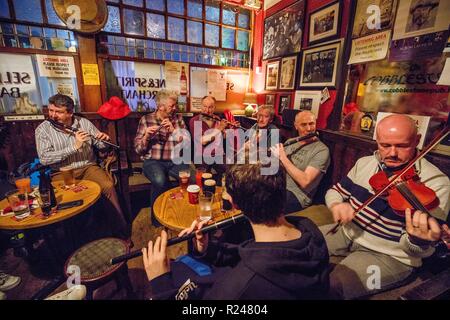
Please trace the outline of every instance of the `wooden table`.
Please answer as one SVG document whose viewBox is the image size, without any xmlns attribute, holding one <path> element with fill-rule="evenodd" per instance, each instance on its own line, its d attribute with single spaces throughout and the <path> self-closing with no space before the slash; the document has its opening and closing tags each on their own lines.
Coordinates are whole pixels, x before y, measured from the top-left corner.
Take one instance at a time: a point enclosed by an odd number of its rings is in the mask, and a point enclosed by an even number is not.
<svg viewBox="0 0 450 320">
<path fill-rule="evenodd" d="M 36 228 L 45 226 L 59 222 L 70 218 L 84 211 L 95 203 L 99 198 L 101 194 L 100 186 L 95 182 L 87 180 L 82 180 L 77 183 L 88 188 L 77 192 L 63 189 L 63 181 L 56 181 L 52 183 L 55 188 L 55 194 L 58 204 L 60 203 L 78 200 L 83 200 L 83 205 L 58 211 L 47 218 L 43 218 L 41 209 L 39 208 L 32 210 L 31 215 L 21 220 L 14 219 L 13 215 L 0 216 L 0 229 L 13 230 L 19 230 Z M 0 208 L 4 209 L 9 206 L 7 199 L 0 200 Z"/>
<path fill-rule="evenodd" d="M 154 203 L 153 210 L 155 217 L 161 224 L 172 230 L 179 231 L 191 226 L 192 222 L 198 217 L 199 209 L 199 205 L 197 204 L 193 205 L 188 202 L 188 193 L 185 191 L 182 199 L 173 199 L 170 195 L 180 192 L 180 188 L 176 187 L 165 192 L 158 197 Z M 230 211 L 224 212 L 221 211 L 221 187 L 216 187 L 215 199 L 213 205 L 213 211 L 212 215 L 214 221 L 219 221 L 241 213 L 240 210 L 234 209 Z"/>
</svg>

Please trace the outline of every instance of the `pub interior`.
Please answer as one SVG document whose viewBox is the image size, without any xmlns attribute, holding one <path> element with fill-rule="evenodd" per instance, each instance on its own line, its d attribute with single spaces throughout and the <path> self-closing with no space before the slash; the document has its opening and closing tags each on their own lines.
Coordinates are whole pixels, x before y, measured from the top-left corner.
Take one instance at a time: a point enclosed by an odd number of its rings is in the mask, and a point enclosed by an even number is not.
<svg viewBox="0 0 450 320">
<path fill-rule="evenodd" d="M 448 300 L 450 296 L 450 181 L 449 96 L 450 76 L 449 0 L 0 0 L 0 300 L 146 300 L 150 299 L 257 300 Z"/>
</svg>

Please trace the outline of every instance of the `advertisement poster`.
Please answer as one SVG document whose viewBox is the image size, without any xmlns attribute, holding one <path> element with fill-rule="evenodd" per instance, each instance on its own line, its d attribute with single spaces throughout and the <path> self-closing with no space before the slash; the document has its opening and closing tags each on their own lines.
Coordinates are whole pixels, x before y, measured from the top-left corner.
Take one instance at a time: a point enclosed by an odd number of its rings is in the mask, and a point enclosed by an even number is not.
<svg viewBox="0 0 450 320">
<path fill-rule="evenodd" d="M 70 83 L 58 83 L 57 86 L 57 92 L 61 94 L 66 95 L 72 98 L 72 100 L 76 101 L 76 98 L 75 98 L 73 85 Z"/>
<path fill-rule="evenodd" d="M 83 81 L 85 85 L 100 85 L 99 74 L 98 65 L 96 64 L 89 64 L 83 63 L 82 65 Z"/>
<path fill-rule="evenodd" d="M 180 63 L 176 62 L 166 61 L 165 64 L 166 86 L 166 89 L 169 90 L 175 91 L 179 94 L 189 96 L 189 79 L 188 75 L 189 65 L 188 63 Z"/>
<path fill-rule="evenodd" d="M 161 90 L 166 88 L 166 83 L 164 71 L 164 65 L 160 64 L 144 63 L 130 61 L 112 60 L 111 63 L 115 80 L 113 84 L 108 82 L 108 92 L 114 92 L 118 91 L 122 97 L 126 100 L 130 108 L 134 111 L 154 111 L 156 108 L 155 95 Z"/>
<path fill-rule="evenodd" d="M 448 31 L 444 31 L 440 32 L 423 35 L 393 41 L 390 49 L 389 60 L 392 61 L 404 61 L 422 59 L 432 57 L 436 57 L 441 55 L 446 45 L 448 36 Z"/>
<path fill-rule="evenodd" d="M 356 64 L 385 59 L 388 51 L 390 38 L 390 30 L 388 30 L 383 32 L 356 39 L 352 41 L 351 53 L 348 64 Z"/>
<path fill-rule="evenodd" d="M 73 57 L 64 56 L 44 55 L 36 55 L 37 63 L 40 77 L 49 77 L 53 78 L 57 77 L 68 78 L 75 78 L 76 76 L 75 70 L 74 61 Z"/>
<path fill-rule="evenodd" d="M 20 114 L 31 113 L 38 113 L 39 109 L 42 105 L 40 93 L 37 87 L 37 82 L 33 67 L 32 58 L 30 55 L 13 54 L 0 53 L 0 113 L 16 113 Z"/>
<path fill-rule="evenodd" d="M 207 78 L 208 88 L 207 86 L 208 95 L 211 95 L 215 97 L 217 101 L 226 101 L 227 79 L 227 70 L 217 70 L 211 69 L 207 71 Z"/>
</svg>

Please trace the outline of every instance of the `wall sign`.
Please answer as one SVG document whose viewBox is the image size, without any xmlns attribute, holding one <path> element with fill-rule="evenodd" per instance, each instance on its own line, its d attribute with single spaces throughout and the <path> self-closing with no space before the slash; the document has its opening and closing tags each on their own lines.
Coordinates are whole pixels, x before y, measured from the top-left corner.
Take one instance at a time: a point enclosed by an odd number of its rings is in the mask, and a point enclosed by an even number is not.
<svg viewBox="0 0 450 320">
<path fill-rule="evenodd" d="M 75 70 L 74 61 L 73 57 L 64 56 L 44 55 L 36 55 L 37 63 L 40 77 L 61 78 L 75 78 L 76 76 Z"/>
</svg>

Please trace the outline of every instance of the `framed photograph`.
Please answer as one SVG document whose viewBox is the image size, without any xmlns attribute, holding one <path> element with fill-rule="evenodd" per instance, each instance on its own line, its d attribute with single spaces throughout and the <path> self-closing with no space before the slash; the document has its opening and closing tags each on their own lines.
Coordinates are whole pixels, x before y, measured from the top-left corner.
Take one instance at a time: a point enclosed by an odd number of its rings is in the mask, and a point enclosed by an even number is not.
<svg viewBox="0 0 450 320">
<path fill-rule="evenodd" d="M 305 8 L 305 0 L 299 0 L 290 6 L 266 18 L 264 22 L 263 57 L 264 60 L 300 52 L 302 42 L 302 38 L 304 26 Z"/>
<path fill-rule="evenodd" d="M 290 90 L 294 89 L 295 83 L 295 73 L 297 65 L 297 56 L 289 56 L 291 57 L 286 57 L 281 60 L 281 69 L 280 82 L 279 89 L 286 90 Z"/>
<path fill-rule="evenodd" d="M 278 115 L 282 115 L 284 110 L 286 110 L 290 108 L 291 99 L 291 95 L 289 94 L 285 94 L 287 95 L 280 95 L 279 98 L 278 111 Z"/>
<path fill-rule="evenodd" d="M 302 61 L 299 85 L 301 87 L 314 87 L 335 86 L 336 78 L 336 73 L 340 52 L 340 42 L 320 47 L 312 48 L 304 51 Z"/>
<path fill-rule="evenodd" d="M 391 0 L 387 1 L 379 0 L 358 0 L 357 3 L 354 21 L 352 34 L 352 38 L 357 38 L 362 37 L 385 30 L 391 29 L 394 21 L 397 4 L 397 0 Z M 377 25 L 377 21 L 374 16 L 374 13 L 369 6 L 375 6 L 373 5 L 380 7 L 380 18 L 379 25 Z"/>
<path fill-rule="evenodd" d="M 340 29 L 341 12 L 340 1 L 336 1 L 318 9 L 310 14 L 309 19 L 309 30 L 308 45 L 316 44 L 316 43 L 330 40 L 338 38 Z"/>
<path fill-rule="evenodd" d="M 265 99 L 265 104 L 268 105 L 274 106 L 275 104 L 275 95 L 273 94 L 266 94 Z"/>
<path fill-rule="evenodd" d="M 321 91 L 305 91 L 301 90 L 295 92 L 294 107 L 294 109 L 298 110 L 303 111 L 307 110 L 313 112 L 317 119 L 318 116 L 319 110 L 319 109 L 321 102 Z"/>
<path fill-rule="evenodd" d="M 279 61 L 272 61 L 274 62 L 269 62 L 267 63 L 266 74 L 266 78 L 265 89 L 268 90 L 275 90 L 277 89 L 279 70 Z"/>
<path fill-rule="evenodd" d="M 450 1 L 446 0 L 399 0 L 393 35 L 393 40 L 408 38 L 436 32 L 440 31 L 447 30 L 449 25 L 448 18 L 450 10 Z"/>
</svg>

